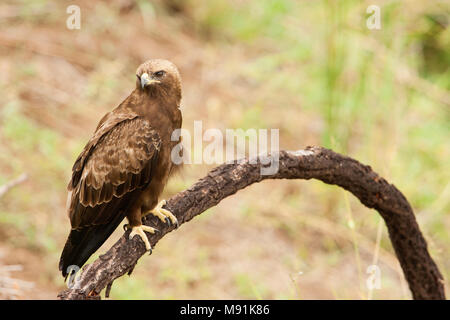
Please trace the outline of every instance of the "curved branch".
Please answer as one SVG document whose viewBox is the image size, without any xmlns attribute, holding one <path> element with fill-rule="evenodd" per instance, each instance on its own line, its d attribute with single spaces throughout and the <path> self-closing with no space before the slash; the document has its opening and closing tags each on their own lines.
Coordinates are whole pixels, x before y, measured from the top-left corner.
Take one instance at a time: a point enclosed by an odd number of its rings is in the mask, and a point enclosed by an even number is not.
<svg viewBox="0 0 450 320">
<path fill-rule="evenodd" d="M 357 197 L 366 207 L 376 209 L 381 215 L 387 226 L 389 235 L 414 299 L 445 299 L 443 278 L 427 249 L 427 244 L 420 230 L 411 207 L 407 200 L 397 188 L 375 173 L 371 168 L 353 159 L 320 147 L 308 147 L 304 150 L 294 151 L 280 151 L 279 156 L 279 171 L 272 175 L 261 175 L 259 171 L 268 158 L 260 157 L 257 161 L 245 159 L 238 162 L 224 164 L 217 167 L 190 188 L 177 194 L 168 200 L 166 206 L 178 219 L 180 225 L 216 205 L 223 199 L 252 184 L 267 179 L 317 179 L 329 184 L 337 185 L 347 190 Z M 83 268 L 73 287 L 58 294 L 59 299 L 80 299 L 99 298 L 99 293 L 106 287 L 110 288 L 113 281 L 126 273 L 131 273 L 138 260 L 145 252 L 144 243 L 136 237 L 129 241 L 127 231 L 112 247 L 106 254 L 100 256 L 97 260 Z M 175 230 L 173 226 L 164 225 L 156 217 L 151 217 L 143 223 L 155 226 L 162 232 L 148 236 L 153 247 L 166 233 Z"/>
</svg>

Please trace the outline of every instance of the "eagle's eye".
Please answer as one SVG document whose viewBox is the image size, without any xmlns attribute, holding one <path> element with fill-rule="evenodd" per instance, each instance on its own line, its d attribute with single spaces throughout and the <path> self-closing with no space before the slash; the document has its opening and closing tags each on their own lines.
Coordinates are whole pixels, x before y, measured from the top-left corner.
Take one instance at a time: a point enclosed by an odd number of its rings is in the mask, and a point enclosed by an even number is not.
<svg viewBox="0 0 450 320">
<path fill-rule="evenodd" d="M 165 73 L 165 71 L 161 70 L 156 72 L 155 71 L 154 76 L 158 77 L 162 77 Z"/>
</svg>

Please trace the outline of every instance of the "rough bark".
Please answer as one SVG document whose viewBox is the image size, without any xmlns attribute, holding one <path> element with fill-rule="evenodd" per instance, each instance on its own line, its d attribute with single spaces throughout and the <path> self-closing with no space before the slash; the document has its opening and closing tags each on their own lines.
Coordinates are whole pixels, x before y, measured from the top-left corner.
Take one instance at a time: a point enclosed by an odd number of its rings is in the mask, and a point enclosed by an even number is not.
<svg viewBox="0 0 450 320">
<path fill-rule="evenodd" d="M 254 183 L 267 179 L 317 179 L 329 184 L 337 185 L 347 190 L 357 197 L 366 207 L 377 209 L 386 223 L 391 241 L 414 299 L 445 299 L 443 278 L 427 249 L 427 244 L 420 230 L 411 207 L 407 200 L 398 189 L 374 172 L 371 168 L 353 159 L 320 147 L 309 147 L 304 150 L 294 151 L 280 151 L 279 156 L 279 171 L 273 175 L 260 175 L 261 163 L 268 162 L 244 159 L 238 162 L 224 164 L 217 167 L 190 188 L 177 194 L 168 200 L 166 206 L 178 219 L 180 226 L 210 208 L 217 205 L 221 200 Z M 145 253 L 144 243 L 137 237 L 129 241 L 127 231 L 112 247 L 109 251 L 91 264 L 84 267 L 74 286 L 59 293 L 58 299 L 100 299 L 99 293 L 119 277 L 132 271 L 139 258 Z M 158 219 L 151 217 L 143 223 L 154 226 L 162 232 L 148 236 L 153 247 L 165 234 L 174 230 L 174 226 L 163 225 Z"/>
</svg>

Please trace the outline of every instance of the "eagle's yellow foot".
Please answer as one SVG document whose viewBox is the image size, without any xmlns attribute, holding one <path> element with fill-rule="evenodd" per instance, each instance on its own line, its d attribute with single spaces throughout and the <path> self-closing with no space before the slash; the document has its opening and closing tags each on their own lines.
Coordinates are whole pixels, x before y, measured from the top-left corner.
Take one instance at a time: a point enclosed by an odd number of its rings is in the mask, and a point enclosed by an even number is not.
<svg viewBox="0 0 450 320">
<path fill-rule="evenodd" d="M 128 239 L 132 239 L 135 235 L 138 235 L 143 241 L 145 245 L 146 249 L 146 251 L 150 251 L 150 255 L 152 253 L 152 249 L 149 241 L 145 233 L 145 231 L 154 234 L 152 233 L 158 232 L 158 230 L 149 226 L 141 225 L 130 228 L 132 229 Z"/>
<path fill-rule="evenodd" d="M 163 200 L 158 203 L 156 207 L 148 212 L 159 218 L 163 223 L 166 223 L 170 225 L 172 224 L 178 227 L 178 220 L 169 210 L 161 208 L 166 204 L 166 200 Z"/>
</svg>

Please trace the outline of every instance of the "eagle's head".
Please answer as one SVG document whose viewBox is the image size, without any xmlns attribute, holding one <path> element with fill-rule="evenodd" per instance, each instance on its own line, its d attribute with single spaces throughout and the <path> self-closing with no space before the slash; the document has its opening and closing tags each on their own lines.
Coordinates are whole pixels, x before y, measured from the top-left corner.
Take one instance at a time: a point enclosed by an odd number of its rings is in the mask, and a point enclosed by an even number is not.
<svg viewBox="0 0 450 320">
<path fill-rule="evenodd" d="M 159 95 L 181 99 L 181 78 L 177 67 L 170 61 L 162 59 L 153 59 L 147 61 L 139 66 L 136 72 L 137 79 L 136 82 L 136 86 L 137 90 L 147 93 L 152 96 Z"/>
</svg>

